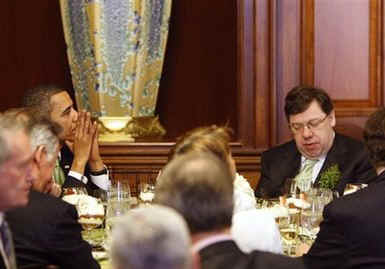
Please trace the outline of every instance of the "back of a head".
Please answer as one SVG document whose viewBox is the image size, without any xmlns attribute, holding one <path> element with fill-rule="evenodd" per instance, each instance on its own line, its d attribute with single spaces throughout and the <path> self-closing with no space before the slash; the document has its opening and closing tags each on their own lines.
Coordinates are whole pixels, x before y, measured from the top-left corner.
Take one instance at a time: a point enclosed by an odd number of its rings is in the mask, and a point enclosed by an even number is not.
<svg viewBox="0 0 385 269">
<path fill-rule="evenodd" d="M 207 127 L 199 127 L 192 130 L 188 132 L 179 138 L 178 138 L 174 147 L 171 151 L 169 155 L 169 160 L 171 160 L 177 156 L 179 156 L 190 153 L 208 152 L 213 154 L 224 161 L 228 161 L 228 159 L 230 152 L 229 141 L 230 143 L 230 134 L 233 132 L 227 127 L 218 127 L 214 125 Z"/>
<path fill-rule="evenodd" d="M 303 112 L 308 108 L 313 101 L 317 102 L 322 110 L 325 114 L 329 115 L 333 108 L 333 104 L 329 96 L 323 89 L 310 86 L 301 85 L 294 88 L 290 90 L 286 96 L 285 101 L 285 114 L 288 121 L 289 117 Z"/>
<path fill-rule="evenodd" d="M 30 107 L 34 108 L 36 113 L 37 117 L 45 117 L 49 118 L 51 110 L 50 101 L 51 97 L 56 94 L 65 91 L 65 88 L 55 85 L 43 85 L 27 90 L 23 98 L 22 105 L 25 107 Z"/>
<path fill-rule="evenodd" d="M 385 108 L 381 108 L 372 114 L 368 119 L 365 125 L 364 132 L 364 139 L 367 147 L 369 151 L 370 158 L 372 162 L 375 167 L 385 166 Z"/>
<path fill-rule="evenodd" d="M 170 208 L 158 205 L 149 207 L 145 207 L 132 210 L 126 215 L 122 219 L 114 228 L 111 250 L 111 254 L 112 262 L 116 268 L 121 269 L 187 269 L 191 267 L 190 238 L 187 226 L 183 218 L 174 210 Z"/>
<path fill-rule="evenodd" d="M 9 140 L 15 132 L 22 131 L 29 135 L 33 126 L 33 125 L 27 122 L 21 118 L 15 113 L 2 113 L 0 116 L 0 166 L 10 157 L 11 151 L 9 147 Z"/>
<path fill-rule="evenodd" d="M 186 220 L 192 234 L 202 232 L 213 232 L 231 227 L 231 220 L 233 212 L 233 180 L 230 169 L 224 162 L 213 155 L 208 153 L 193 153 L 174 158 L 166 167 L 158 179 L 155 194 L 155 202 L 171 207 L 178 211 Z"/>
</svg>

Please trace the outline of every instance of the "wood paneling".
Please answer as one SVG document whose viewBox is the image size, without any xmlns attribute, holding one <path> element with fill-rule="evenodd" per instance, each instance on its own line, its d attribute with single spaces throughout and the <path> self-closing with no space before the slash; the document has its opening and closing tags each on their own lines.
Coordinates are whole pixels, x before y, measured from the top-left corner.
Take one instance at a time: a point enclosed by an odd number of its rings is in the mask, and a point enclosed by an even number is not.
<svg viewBox="0 0 385 269">
<path fill-rule="evenodd" d="M 284 61 L 289 53 L 295 51 L 299 52 L 300 63 L 297 67 L 295 61 L 291 61 L 293 70 L 300 69 L 300 80 L 298 84 L 314 85 L 325 89 L 330 95 L 334 101 L 337 119 L 337 129 L 348 135 L 356 136 L 356 129 L 362 129 L 363 125 L 352 128 L 344 118 L 365 118 L 383 104 L 383 12 L 382 1 L 378 0 L 365 1 L 355 0 L 344 0 L 340 1 L 326 0 L 321 1 L 311 0 L 302 0 L 298 1 L 277 1 L 277 40 L 296 46 L 298 35 L 288 36 L 284 34 L 284 19 L 291 15 L 293 9 L 301 11 L 301 20 L 297 26 L 300 30 L 300 46 L 296 48 L 290 47 L 291 51 L 284 47 L 277 46 L 277 66 L 281 65 L 286 66 Z M 286 119 L 282 108 L 278 108 L 277 125 L 278 144 L 291 139 L 290 133 L 286 125 Z M 283 106 L 286 93 L 294 85 L 287 89 L 289 79 L 277 75 L 277 103 Z M 291 19 L 289 28 L 296 28 L 295 21 Z M 351 124 L 363 123 L 362 119 L 358 120 Z"/>
<path fill-rule="evenodd" d="M 2 40 L 0 47 L 2 63 L 0 69 L 1 75 L 2 89 L 0 92 L 0 110 L 19 105 L 24 92 L 28 88 L 33 87 L 41 83 L 57 83 L 65 86 L 71 89 L 72 85 L 65 50 L 65 46 L 59 7 L 59 1 L 43 0 L 39 1 L 1 1 L 0 8 L 0 33 Z"/>
</svg>

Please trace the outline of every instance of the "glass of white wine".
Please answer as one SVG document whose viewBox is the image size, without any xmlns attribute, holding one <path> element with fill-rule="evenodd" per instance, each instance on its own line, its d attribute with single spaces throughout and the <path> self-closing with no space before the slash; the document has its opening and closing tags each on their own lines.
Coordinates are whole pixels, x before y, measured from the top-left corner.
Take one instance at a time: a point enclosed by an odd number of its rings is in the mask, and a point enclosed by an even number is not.
<svg viewBox="0 0 385 269">
<path fill-rule="evenodd" d="M 279 218 L 279 223 L 278 223 L 280 231 L 282 238 L 282 243 L 283 249 L 285 254 L 291 256 L 295 255 L 295 248 L 296 248 L 299 229 L 300 210 L 295 208 L 291 209 L 290 207 L 288 216 Z"/>
</svg>

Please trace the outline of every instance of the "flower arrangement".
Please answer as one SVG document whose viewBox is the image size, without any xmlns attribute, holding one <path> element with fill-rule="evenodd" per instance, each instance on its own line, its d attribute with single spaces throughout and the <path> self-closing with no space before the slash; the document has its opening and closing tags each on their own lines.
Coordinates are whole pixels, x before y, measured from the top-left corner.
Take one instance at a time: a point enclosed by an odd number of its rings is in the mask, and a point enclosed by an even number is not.
<svg viewBox="0 0 385 269">
<path fill-rule="evenodd" d="M 332 165 L 327 169 L 320 175 L 319 186 L 322 188 L 332 189 L 333 190 L 337 185 L 342 175 L 339 169 L 338 164 L 333 164 L 335 165 Z"/>
</svg>

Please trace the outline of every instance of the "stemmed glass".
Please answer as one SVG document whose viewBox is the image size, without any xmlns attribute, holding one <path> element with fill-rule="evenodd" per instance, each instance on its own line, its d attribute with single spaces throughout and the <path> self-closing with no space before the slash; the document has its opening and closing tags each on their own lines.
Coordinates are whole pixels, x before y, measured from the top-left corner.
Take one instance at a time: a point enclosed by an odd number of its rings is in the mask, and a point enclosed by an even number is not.
<svg viewBox="0 0 385 269">
<path fill-rule="evenodd" d="M 295 208 L 290 208 L 288 211 L 288 215 L 284 217 L 280 217 L 279 220 L 278 226 L 282 237 L 282 243 L 283 249 L 285 254 L 291 256 L 295 255 L 295 249 L 296 249 L 298 233 L 300 220 L 299 221 L 300 215 L 300 210 Z"/>
<path fill-rule="evenodd" d="M 111 237 L 112 232 L 113 228 L 119 221 L 122 216 L 126 213 L 127 213 L 130 208 L 130 205 L 128 199 L 110 198 L 112 199 L 108 199 L 107 205 L 106 220 L 106 232 L 107 240 L 106 245 L 108 249 L 109 244 L 109 240 Z"/>
<path fill-rule="evenodd" d="M 142 182 L 140 185 L 140 191 L 139 198 L 141 202 L 145 205 L 147 205 L 151 204 L 155 194 L 155 186 L 153 183 L 149 182 Z"/>
<path fill-rule="evenodd" d="M 308 236 L 310 240 L 314 240 L 318 232 L 320 223 L 322 220 L 322 214 L 324 206 L 324 200 L 325 199 L 320 196 L 317 195 L 309 197 L 310 201 L 310 207 L 306 209 L 303 210 L 301 214 L 301 226 L 304 230 L 304 234 Z"/>
</svg>

